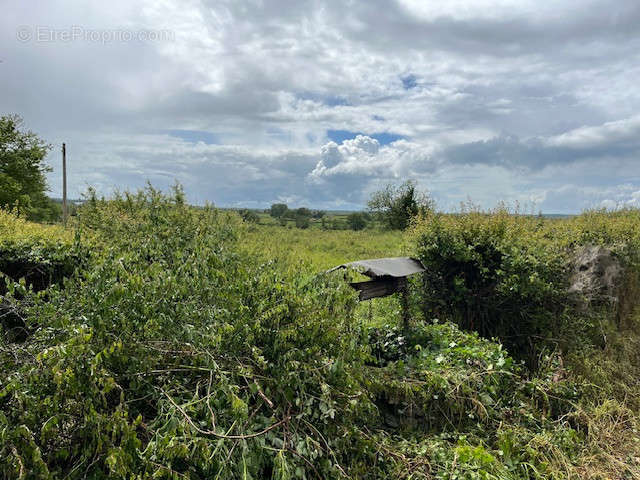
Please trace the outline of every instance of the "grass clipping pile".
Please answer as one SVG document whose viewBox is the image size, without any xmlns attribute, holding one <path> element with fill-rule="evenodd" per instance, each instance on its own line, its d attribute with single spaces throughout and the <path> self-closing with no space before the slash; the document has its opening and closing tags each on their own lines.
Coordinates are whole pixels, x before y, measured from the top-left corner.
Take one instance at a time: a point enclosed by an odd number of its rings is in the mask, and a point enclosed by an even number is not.
<svg viewBox="0 0 640 480">
<path fill-rule="evenodd" d="M 416 317 L 412 332 L 401 332 L 394 326 L 372 328 L 355 320 L 355 294 L 339 277 L 298 275 L 274 261 L 241 253 L 242 222 L 233 214 L 187 207 L 178 188 L 169 198 L 151 189 L 105 201 L 90 197 L 80 212 L 76 229 L 79 239 L 90 238 L 94 249 L 67 280 L 36 292 L 9 280 L 4 302 L 20 308 L 30 335 L 16 342 L 3 335 L 0 345 L 0 474 L 6 478 L 114 478 L 323 479 L 584 478 L 638 476 L 636 418 L 624 403 L 613 400 L 591 404 L 593 387 L 572 377 L 557 354 L 544 354 L 534 375 L 512 358 L 498 343 L 459 329 L 455 324 Z"/>
</svg>

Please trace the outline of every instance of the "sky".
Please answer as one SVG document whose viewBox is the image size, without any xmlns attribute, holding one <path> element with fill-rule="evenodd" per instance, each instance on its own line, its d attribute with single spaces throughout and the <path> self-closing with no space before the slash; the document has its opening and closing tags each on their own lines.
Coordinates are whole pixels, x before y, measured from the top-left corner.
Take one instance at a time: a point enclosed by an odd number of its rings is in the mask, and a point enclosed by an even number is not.
<svg viewBox="0 0 640 480">
<path fill-rule="evenodd" d="M 52 196 L 61 196 L 60 144 L 67 142 L 70 197 L 78 197 L 91 185 L 103 194 L 142 187 L 149 181 L 159 189 L 181 182 L 190 202 L 228 207 L 264 208 L 277 202 L 323 209 L 361 209 L 375 190 L 410 179 L 432 194 L 440 209 L 451 211 L 467 200 L 488 209 L 502 202 L 536 212 L 573 214 L 587 208 L 640 206 L 640 3 L 636 0 L 447 0 L 346 0 L 155 0 L 94 2 L 51 0 L 0 0 L 0 114 L 18 113 L 27 126 L 54 146 L 47 160 L 54 169 L 48 177 Z"/>
</svg>

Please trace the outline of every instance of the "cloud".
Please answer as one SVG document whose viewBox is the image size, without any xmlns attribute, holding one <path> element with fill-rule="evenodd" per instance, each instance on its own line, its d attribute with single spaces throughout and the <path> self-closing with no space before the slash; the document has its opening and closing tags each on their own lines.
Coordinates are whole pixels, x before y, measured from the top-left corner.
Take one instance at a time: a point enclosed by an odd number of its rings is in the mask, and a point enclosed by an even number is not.
<svg viewBox="0 0 640 480">
<path fill-rule="evenodd" d="M 611 209 L 617 209 L 627 207 L 640 207 L 640 192 L 637 185 L 627 184 L 629 183 L 605 186 L 572 184 L 566 184 L 554 189 L 546 190 L 540 192 L 540 200 L 538 204 L 542 207 L 553 205 L 569 205 L 574 206 L 573 209 L 557 209 L 556 213 L 575 213 L 575 205 L 580 205 L 579 210 L 604 208 Z"/>
<path fill-rule="evenodd" d="M 438 3 L 413 0 L 356 1 L 314 0 L 257 2 L 252 0 L 183 0 L 94 3 L 54 0 L 33 5 L 17 0 L 8 0 L 0 20 L 0 113 L 21 113 L 30 127 L 56 146 L 48 160 L 56 168 L 49 178 L 53 195 L 60 195 L 59 146 L 64 140 L 69 147 L 70 187 L 78 193 L 91 183 L 103 189 L 140 187 L 148 178 L 161 187 L 179 179 L 194 202 L 213 201 L 221 205 L 266 206 L 277 198 L 324 208 L 334 206 L 363 207 L 370 192 L 387 182 L 413 178 L 430 189 L 447 209 L 470 196 L 488 207 L 500 200 L 535 201 L 550 211 L 576 211 L 603 201 L 628 202 L 639 189 L 640 89 L 635 80 L 640 74 L 640 5 L 637 1 L 561 0 L 548 5 L 530 0 L 458 0 Z M 77 26 L 87 31 L 166 31 L 173 34 L 157 41 L 19 41 L 17 27 L 25 26 L 34 34 L 39 26 L 61 31 Z"/>
<path fill-rule="evenodd" d="M 452 163 L 496 165 L 526 171 L 541 169 L 554 165 L 564 165 L 579 162 L 597 163 L 614 159 L 625 162 L 632 172 L 640 173 L 632 168 L 640 154 L 640 115 L 629 118 L 593 126 L 584 126 L 570 130 L 562 134 L 548 137 L 536 137 L 521 139 L 514 135 L 502 135 L 484 140 L 457 144 L 446 149 L 443 153 Z"/>
<path fill-rule="evenodd" d="M 640 190 L 634 190 L 638 186 L 625 185 L 606 198 L 600 201 L 598 206 L 613 210 L 623 208 L 640 208 Z"/>
<path fill-rule="evenodd" d="M 437 166 L 429 154 L 429 148 L 402 140 L 397 141 L 382 147 L 376 139 L 361 134 L 350 140 L 345 140 L 339 145 L 334 142 L 329 142 L 321 148 L 321 157 L 313 170 L 309 173 L 308 178 L 311 182 L 324 183 L 329 179 L 340 177 L 356 176 L 364 179 L 371 177 L 386 179 L 396 179 L 410 176 L 418 171 L 422 172 L 433 171 Z"/>
<path fill-rule="evenodd" d="M 590 126 L 584 126 L 553 137 L 548 140 L 547 144 L 551 146 L 561 147 L 586 150 L 590 149 L 606 147 L 610 148 L 615 147 L 619 148 L 624 147 L 640 148 L 640 114 L 629 118 L 608 122 L 600 125 Z"/>
</svg>

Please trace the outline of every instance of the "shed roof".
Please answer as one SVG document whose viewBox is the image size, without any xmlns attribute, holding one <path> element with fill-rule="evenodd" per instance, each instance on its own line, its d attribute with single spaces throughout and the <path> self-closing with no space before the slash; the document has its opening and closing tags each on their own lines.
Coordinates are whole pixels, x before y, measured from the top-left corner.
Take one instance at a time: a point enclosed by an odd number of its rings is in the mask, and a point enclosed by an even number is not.
<svg viewBox="0 0 640 480">
<path fill-rule="evenodd" d="M 419 260 L 408 257 L 394 257 L 392 258 L 386 258 L 362 260 L 346 263 L 335 267 L 329 270 L 329 272 L 342 268 L 348 268 L 353 269 L 371 278 L 376 278 L 385 276 L 389 276 L 398 278 L 422 272 L 426 270 Z"/>
</svg>

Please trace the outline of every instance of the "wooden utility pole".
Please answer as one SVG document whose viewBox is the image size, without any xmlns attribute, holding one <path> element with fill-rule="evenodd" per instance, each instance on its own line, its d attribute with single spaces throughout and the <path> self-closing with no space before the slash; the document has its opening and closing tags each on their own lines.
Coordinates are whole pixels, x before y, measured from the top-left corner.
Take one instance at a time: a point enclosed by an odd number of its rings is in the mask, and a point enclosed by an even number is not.
<svg viewBox="0 0 640 480">
<path fill-rule="evenodd" d="M 66 146 L 64 142 L 62 145 L 62 153 L 63 187 L 63 223 L 66 228 L 68 215 L 67 202 L 67 187 L 66 164 Z"/>
</svg>

